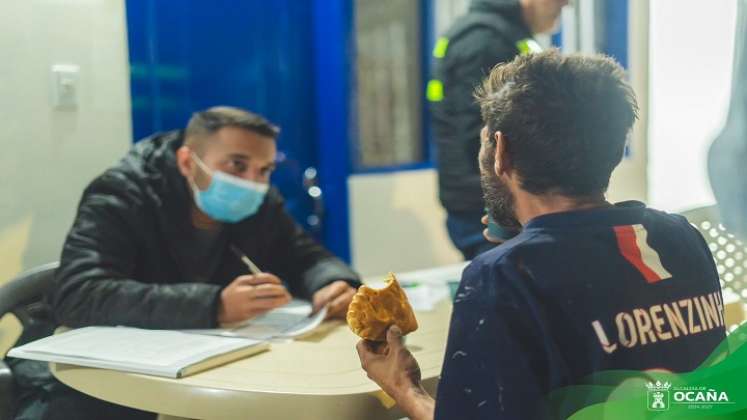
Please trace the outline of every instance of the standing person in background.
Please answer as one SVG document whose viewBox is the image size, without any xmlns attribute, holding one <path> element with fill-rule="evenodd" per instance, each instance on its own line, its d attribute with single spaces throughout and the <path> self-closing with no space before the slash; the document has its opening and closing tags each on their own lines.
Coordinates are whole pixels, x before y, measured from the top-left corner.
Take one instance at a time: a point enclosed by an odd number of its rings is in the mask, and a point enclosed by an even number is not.
<svg viewBox="0 0 747 420">
<path fill-rule="evenodd" d="M 438 38 L 433 53 L 435 60 L 432 80 L 428 83 L 427 96 L 431 106 L 437 145 L 440 201 L 447 211 L 447 227 L 450 238 L 467 260 L 493 247 L 483 236 L 481 218 L 485 214 L 477 159 L 480 146 L 480 132 L 482 124 L 479 108 L 472 95 L 474 89 L 495 65 L 512 60 L 517 55 L 540 51 L 540 45 L 532 38 L 533 34 L 548 33 L 556 27 L 562 8 L 569 0 L 473 0 L 467 14 L 457 19 L 444 35 Z"/>
</svg>

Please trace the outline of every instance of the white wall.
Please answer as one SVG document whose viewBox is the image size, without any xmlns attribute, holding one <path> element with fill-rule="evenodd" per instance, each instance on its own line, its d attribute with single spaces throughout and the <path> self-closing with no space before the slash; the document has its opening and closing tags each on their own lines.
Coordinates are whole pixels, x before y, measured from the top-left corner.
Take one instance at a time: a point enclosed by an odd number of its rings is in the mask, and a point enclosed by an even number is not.
<svg viewBox="0 0 747 420">
<path fill-rule="evenodd" d="M 678 210 L 711 203 L 714 199 L 708 181 L 706 163 L 708 147 L 721 128 L 725 120 L 730 92 L 736 11 L 736 0 L 658 0 L 650 2 L 650 108 L 649 163 L 650 205 L 667 210 Z"/>
<path fill-rule="evenodd" d="M 90 180 L 122 155 L 129 146 L 131 137 L 129 83 L 124 2 L 120 0 L 11 0 L 0 3 L 0 25 L 3 29 L 0 39 L 0 113 L 3 117 L 0 133 L 4 153 L 0 154 L 0 195 L 3 204 L 0 208 L 0 281 L 23 268 L 58 259 L 63 239 L 72 221 L 80 194 Z M 66 111 L 52 109 L 50 97 L 51 80 L 50 67 L 59 63 L 80 65 L 78 110 Z"/>
<path fill-rule="evenodd" d="M 0 155 L 0 284 L 24 269 L 58 259 L 63 241 L 73 219 L 78 201 L 84 187 L 92 178 L 123 155 L 131 141 L 129 82 L 124 0 L 5 0 L 0 3 L 0 115 L 0 143 L 3 151 Z M 80 65 L 78 110 L 68 111 L 53 110 L 50 99 L 51 78 L 50 67 L 59 63 Z M 7 319 L 0 326 L 0 354 L 10 334 Z"/>
<path fill-rule="evenodd" d="M 636 94 L 639 107 L 639 118 L 633 129 L 630 141 L 629 154 L 613 172 L 607 196 L 608 200 L 612 202 L 631 200 L 647 201 L 648 195 L 647 169 L 648 157 L 647 143 L 649 98 L 648 93 L 649 77 L 648 73 L 649 41 L 648 27 L 649 15 L 649 0 L 630 0 L 629 5 L 628 59 L 628 74 L 630 78 L 630 82 Z"/>
<path fill-rule="evenodd" d="M 381 174 L 354 175 L 348 179 L 349 191 L 352 264 L 364 277 L 383 274 L 389 271 L 397 272 L 427 268 L 459 262 L 462 258 L 449 239 L 445 227 L 446 214 L 437 199 L 437 179 L 435 169 L 427 169 Z"/>
</svg>

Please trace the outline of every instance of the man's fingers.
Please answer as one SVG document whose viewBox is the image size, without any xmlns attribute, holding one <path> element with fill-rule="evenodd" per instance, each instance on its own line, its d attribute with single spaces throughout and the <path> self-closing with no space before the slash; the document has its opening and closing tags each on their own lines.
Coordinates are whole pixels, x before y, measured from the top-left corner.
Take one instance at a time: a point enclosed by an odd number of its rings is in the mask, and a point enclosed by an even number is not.
<svg viewBox="0 0 747 420">
<path fill-rule="evenodd" d="M 356 348 L 362 363 L 371 361 L 376 358 L 384 357 L 386 352 L 387 344 L 383 342 L 376 342 L 364 339 L 362 339 L 356 344 Z"/>
<path fill-rule="evenodd" d="M 488 241 L 495 244 L 500 244 L 505 241 L 503 239 L 497 238 L 489 234 L 489 228 L 488 230 L 487 228 L 483 230 L 483 237 Z"/>
<path fill-rule="evenodd" d="M 287 295 L 288 293 L 287 289 L 283 286 L 275 284 L 262 284 L 257 286 L 252 287 L 250 294 L 252 299 Z"/>
<path fill-rule="evenodd" d="M 359 341 L 356 345 L 356 349 L 358 353 L 359 357 L 359 358 L 364 359 L 368 353 L 368 349 L 366 347 L 365 340 L 359 340 Z"/>
<path fill-rule="evenodd" d="M 244 286 L 253 285 L 254 279 L 254 275 L 243 275 L 234 279 L 231 285 L 238 286 Z"/>
<path fill-rule="evenodd" d="M 290 300 L 290 298 L 286 296 L 279 296 L 277 297 L 269 297 L 253 299 L 250 302 L 247 306 L 250 310 L 256 310 L 273 309 L 280 306 L 287 304 Z"/>
<path fill-rule="evenodd" d="M 233 284 L 238 286 L 241 285 L 246 285 L 255 286 L 263 284 L 282 284 L 279 278 L 269 273 L 260 273 L 255 275 L 243 275 L 236 278 L 232 283 Z"/>
<path fill-rule="evenodd" d="M 241 296 L 241 299 L 248 300 L 252 300 L 263 299 L 286 296 L 290 297 L 288 291 L 283 286 L 277 285 L 268 285 L 252 286 L 240 286 L 235 289 L 235 293 Z"/>
<path fill-rule="evenodd" d="M 376 356 L 374 352 L 372 352 L 368 344 L 367 340 L 361 340 L 356 344 L 356 348 L 361 364 L 362 368 L 367 371 L 371 358 Z"/>
<path fill-rule="evenodd" d="M 330 305 L 328 311 L 327 317 L 337 317 L 342 316 L 346 314 L 351 301 L 356 292 L 355 289 L 350 288 L 335 298 Z"/>
<path fill-rule="evenodd" d="M 275 284 L 280 285 L 282 283 L 278 277 L 272 274 L 268 273 L 258 273 L 260 274 L 253 275 L 251 280 L 251 284 L 255 285 L 270 284 Z"/>
<path fill-rule="evenodd" d="M 324 287 L 315 293 L 313 297 L 313 309 L 312 313 L 316 313 L 324 306 L 333 301 L 347 290 L 351 288 L 346 281 L 336 281 Z"/>
<path fill-rule="evenodd" d="M 325 304 L 334 300 L 338 296 L 346 291 L 349 286 L 344 282 L 335 282 L 323 288 L 321 295 L 321 299 L 323 302 Z"/>
<path fill-rule="evenodd" d="M 482 224 L 487 226 L 489 223 L 489 217 L 486 215 L 485 215 L 481 218 L 481 222 Z"/>
</svg>

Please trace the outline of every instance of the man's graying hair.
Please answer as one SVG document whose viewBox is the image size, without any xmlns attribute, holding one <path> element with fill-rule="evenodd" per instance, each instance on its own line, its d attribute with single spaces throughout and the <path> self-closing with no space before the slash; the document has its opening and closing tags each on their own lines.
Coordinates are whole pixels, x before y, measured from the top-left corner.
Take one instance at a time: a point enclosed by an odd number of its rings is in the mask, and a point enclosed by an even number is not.
<svg viewBox="0 0 747 420">
<path fill-rule="evenodd" d="M 279 134 L 280 129 L 262 116 L 238 108 L 226 106 L 216 106 L 203 111 L 194 113 L 188 123 L 185 133 L 185 145 L 197 150 L 199 150 L 204 140 L 223 128 L 230 127 L 240 128 L 269 138 L 276 139 Z"/>
</svg>

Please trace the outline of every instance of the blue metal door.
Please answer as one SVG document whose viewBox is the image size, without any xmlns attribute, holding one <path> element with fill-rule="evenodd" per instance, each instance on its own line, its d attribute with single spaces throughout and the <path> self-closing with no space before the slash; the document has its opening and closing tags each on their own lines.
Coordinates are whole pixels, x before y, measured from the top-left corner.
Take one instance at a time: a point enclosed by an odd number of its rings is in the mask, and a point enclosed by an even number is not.
<svg viewBox="0 0 747 420">
<path fill-rule="evenodd" d="M 346 180 L 349 166 L 347 153 L 348 101 L 346 47 L 350 30 L 350 11 L 344 0 L 171 0 L 126 0 L 131 82 L 133 128 L 135 139 L 140 139 L 154 132 L 184 127 L 192 112 L 216 105 L 238 106 L 261 114 L 282 127 L 279 143 L 279 165 L 272 181 L 286 197 L 288 211 L 342 259 L 349 259 Z"/>
</svg>

